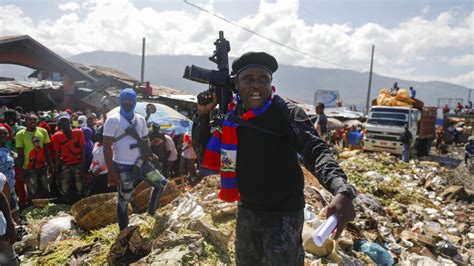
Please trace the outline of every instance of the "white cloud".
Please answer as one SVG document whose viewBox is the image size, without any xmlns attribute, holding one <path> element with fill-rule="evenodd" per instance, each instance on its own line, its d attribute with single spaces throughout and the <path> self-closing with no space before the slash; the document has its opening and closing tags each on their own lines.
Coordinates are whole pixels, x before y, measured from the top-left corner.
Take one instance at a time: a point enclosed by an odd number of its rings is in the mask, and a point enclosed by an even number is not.
<svg viewBox="0 0 474 266">
<path fill-rule="evenodd" d="M 473 66 L 474 64 L 474 54 L 466 54 L 466 55 L 455 57 L 449 60 L 448 62 L 450 65 L 457 66 Z"/>
<path fill-rule="evenodd" d="M 76 2 L 66 2 L 68 3 L 61 4 L 59 5 L 59 9 L 65 11 L 75 11 L 79 9 L 80 9 L 79 3 L 78 5 Z"/>
<path fill-rule="evenodd" d="M 242 30 L 204 12 L 194 13 L 194 9 L 187 5 L 180 11 L 160 11 L 150 8 L 139 9 L 129 0 L 87 0 L 79 5 L 72 2 L 61 5 L 66 10 L 80 9 L 86 14 L 80 17 L 74 13 L 64 15 L 55 20 L 45 20 L 35 24 L 16 6 L 0 6 L 0 35 L 28 34 L 61 55 L 68 56 L 83 52 L 97 50 L 123 51 L 139 55 L 141 48 L 141 37 L 147 37 L 147 54 L 180 54 L 209 55 L 214 48 L 213 44 L 219 30 L 224 30 L 226 38 L 231 42 L 231 56 L 237 56 L 249 50 L 264 50 L 275 55 L 280 63 L 328 68 L 336 66 L 294 52 Z M 449 11 L 441 13 L 435 18 L 430 20 L 420 16 L 409 19 L 392 28 L 370 23 L 357 27 L 345 24 L 309 24 L 298 16 L 299 4 L 298 0 L 261 0 L 257 13 L 240 18 L 236 23 L 291 47 L 298 49 L 313 56 L 358 70 L 368 70 L 370 59 L 371 44 L 375 44 L 374 70 L 378 74 L 419 80 L 428 76 L 440 80 L 448 80 L 461 84 L 470 84 L 465 82 L 471 73 L 446 77 L 428 73 L 420 74 L 418 65 L 430 59 L 438 59 L 440 69 L 447 66 L 446 62 L 455 65 L 472 66 L 472 55 L 462 56 L 467 51 L 472 51 L 474 40 L 474 12 L 463 18 Z M 209 1 L 204 8 L 218 12 L 213 9 L 213 1 Z M 455 56 L 450 60 L 445 51 L 455 52 Z"/>
<path fill-rule="evenodd" d="M 22 10 L 12 5 L 8 5 L 4 6 L 0 6 L 0 36 L 19 35 L 29 34 L 30 32 L 34 31 L 33 22 L 31 19 L 24 15 Z"/>
<path fill-rule="evenodd" d="M 471 72 L 457 76 L 449 80 L 453 83 L 459 84 L 465 86 L 469 88 L 474 89 L 474 71 L 471 71 Z"/>
</svg>

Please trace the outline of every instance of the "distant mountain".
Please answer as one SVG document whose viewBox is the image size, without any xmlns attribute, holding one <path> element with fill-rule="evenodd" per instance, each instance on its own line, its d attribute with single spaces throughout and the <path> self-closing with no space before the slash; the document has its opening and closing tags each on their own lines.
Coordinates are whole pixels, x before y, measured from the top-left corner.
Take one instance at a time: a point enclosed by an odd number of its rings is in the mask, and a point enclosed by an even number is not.
<svg viewBox="0 0 474 266">
<path fill-rule="evenodd" d="M 280 95 L 308 103 L 313 103 L 314 93 L 317 89 L 328 90 L 338 90 L 345 106 L 354 104 L 360 107 L 365 106 L 369 74 L 346 70 L 313 68 L 285 65 L 280 65 L 274 77 L 274 83 Z M 149 80 L 153 84 L 157 84 L 175 88 L 194 93 L 205 90 L 208 86 L 186 80 L 182 78 L 185 66 L 193 64 L 204 67 L 213 69 L 217 67 L 204 56 L 185 56 L 151 55 L 145 57 L 145 80 Z M 457 97 L 466 99 L 468 95 L 468 88 L 450 83 L 437 81 L 423 82 L 410 81 L 405 79 L 380 76 L 375 74 L 372 79 L 372 85 L 371 98 L 375 98 L 380 88 L 392 86 L 394 82 L 398 82 L 399 86 L 403 88 L 414 87 L 417 92 L 417 97 L 429 105 L 436 105 L 439 97 L 453 98 Z M 76 55 L 70 58 L 70 61 L 87 64 L 94 64 L 112 67 L 125 72 L 139 79 L 141 64 L 141 56 L 120 52 L 95 51 Z"/>
<path fill-rule="evenodd" d="M 363 73 L 347 70 L 313 68 L 285 65 L 281 65 L 274 76 L 274 84 L 277 88 L 278 94 L 307 103 L 313 103 L 314 93 L 317 89 L 328 90 L 338 90 L 345 106 L 354 104 L 364 108 L 367 95 L 368 79 L 368 73 Z M 145 80 L 149 80 L 151 83 L 174 88 L 194 94 L 207 89 L 207 85 L 196 83 L 182 78 L 186 65 L 194 64 L 206 68 L 215 69 L 216 65 L 203 56 L 185 56 L 151 55 L 145 58 Z M 439 98 L 464 98 L 465 103 L 468 95 L 468 88 L 450 83 L 437 81 L 423 82 L 410 81 L 399 78 L 395 78 L 373 75 L 371 99 L 376 97 L 380 88 L 392 86 L 394 82 L 398 82 L 399 86 L 403 88 L 414 87 L 417 92 L 417 97 L 429 105 L 436 105 Z M 140 80 L 141 56 L 120 52 L 95 51 L 78 54 L 68 59 L 73 62 L 111 67 L 124 72 Z M 0 76 L 8 76 L 18 78 L 18 74 L 26 73 L 24 69 L 6 69 L 2 67 Z"/>
</svg>

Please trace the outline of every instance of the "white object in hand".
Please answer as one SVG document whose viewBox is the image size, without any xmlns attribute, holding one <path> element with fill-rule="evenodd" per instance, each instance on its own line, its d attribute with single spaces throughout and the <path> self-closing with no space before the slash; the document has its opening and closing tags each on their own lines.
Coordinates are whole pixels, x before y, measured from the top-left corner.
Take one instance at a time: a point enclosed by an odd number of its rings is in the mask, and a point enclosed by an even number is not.
<svg viewBox="0 0 474 266">
<path fill-rule="evenodd" d="M 314 230 L 312 234 L 312 238 L 314 242 L 318 247 L 322 246 L 325 241 L 337 226 L 337 220 L 335 215 L 331 215 L 330 217 L 315 230 Z"/>
</svg>

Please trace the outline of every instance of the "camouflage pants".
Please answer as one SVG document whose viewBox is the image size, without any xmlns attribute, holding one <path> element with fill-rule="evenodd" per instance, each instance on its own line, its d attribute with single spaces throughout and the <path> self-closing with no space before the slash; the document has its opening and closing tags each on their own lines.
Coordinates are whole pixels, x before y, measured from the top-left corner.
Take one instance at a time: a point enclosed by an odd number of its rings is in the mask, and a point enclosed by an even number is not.
<svg viewBox="0 0 474 266">
<path fill-rule="evenodd" d="M 76 194 L 79 195 L 83 195 L 84 191 L 84 188 L 83 181 L 81 178 L 80 173 L 81 169 L 81 165 L 63 165 L 62 170 L 60 177 L 60 183 L 61 189 L 60 191 L 61 195 L 65 196 L 66 195 L 70 195 L 71 191 L 70 183 L 73 182 L 75 186 Z"/>
<path fill-rule="evenodd" d="M 46 197 L 49 191 L 49 182 L 47 174 L 47 169 L 48 168 L 44 167 L 43 168 L 33 169 L 26 169 L 25 171 L 26 181 L 28 196 L 31 198 Z"/>
<path fill-rule="evenodd" d="M 304 220 L 304 214 L 302 210 L 291 212 L 274 212 L 252 211 L 239 206 L 237 216 L 236 235 L 235 248 L 237 265 L 304 265 L 304 252 L 302 244 L 302 231 Z"/>
</svg>

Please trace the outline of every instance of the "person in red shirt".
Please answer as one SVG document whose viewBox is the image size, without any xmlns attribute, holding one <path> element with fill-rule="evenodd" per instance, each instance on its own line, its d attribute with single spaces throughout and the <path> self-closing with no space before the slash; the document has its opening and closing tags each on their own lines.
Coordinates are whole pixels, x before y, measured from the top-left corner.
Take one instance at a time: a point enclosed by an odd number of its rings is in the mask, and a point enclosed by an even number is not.
<svg viewBox="0 0 474 266">
<path fill-rule="evenodd" d="M 149 81 L 146 82 L 145 91 L 145 95 L 147 99 L 151 97 L 152 95 L 152 90 L 153 90 L 151 86 Z"/>
<path fill-rule="evenodd" d="M 456 114 L 460 114 L 463 109 L 463 105 L 459 102 L 458 101 L 456 108 L 455 107 L 455 112 Z"/>
<path fill-rule="evenodd" d="M 443 114 L 449 113 L 450 109 L 447 103 L 443 108 L 442 110 Z"/>
<path fill-rule="evenodd" d="M 59 172 L 59 166 L 62 165 L 62 170 L 59 175 L 60 185 L 60 191 L 61 195 L 66 196 L 71 194 L 70 187 L 70 182 L 73 181 L 75 185 L 76 194 L 81 197 L 84 192 L 84 183 L 85 145 L 85 138 L 81 129 L 72 129 L 71 126 L 69 117 L 63 115 L 58 122 L 59 131 L 55 133 L 53 137 L 56 154 L 55 167 L 57 172 Z"/>
</svg>

